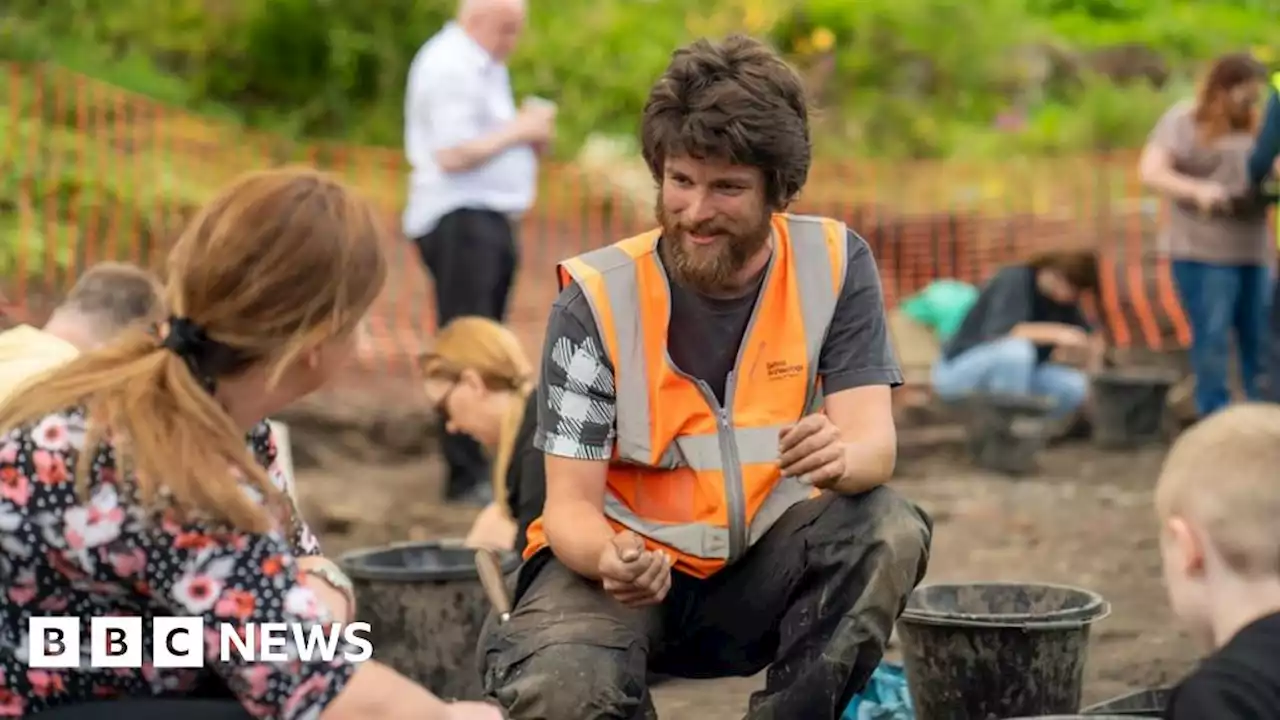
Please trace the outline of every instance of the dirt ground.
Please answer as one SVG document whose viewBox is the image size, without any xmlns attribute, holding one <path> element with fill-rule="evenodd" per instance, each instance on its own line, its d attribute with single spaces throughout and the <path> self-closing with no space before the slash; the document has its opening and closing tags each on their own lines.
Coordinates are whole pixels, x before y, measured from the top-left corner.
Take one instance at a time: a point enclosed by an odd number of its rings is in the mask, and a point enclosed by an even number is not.
<svg viewBox="0 0 1280 720">
<path fill-rule="evenodd" d="M 1011 479 L 970 468 L 957 447 L 943 446 L 903 453 L 895 486 L 930 512 L 937 521 L 927 582 L 977 580 L 1027 580 L 1072 584 L 1101 592 L 1112 604 L 1112 614 L 1094 627 L 1086 672 L 1085 704 L 1171 682 L 1190 667 L 1196 652 L 1172 622 L 1161 585 L 1159 559 L 1150 496 L 1164 448 L 1118 453 L 1101 452 L 1083 442 L 1046 451 L 1041 459 L 1042 471 L 1033 478 Z M 298 478 L 305 512 L 319 530 L 330 554 L 385 542 L 460 535 L 467 527 L 472 511 L 437 504 L 440 469 L 437 459 L 400 467 L 338 466 L 331 458 L 324 469 L 299 469 Z M 706 681 L 672 681 L 655 689 L 663 718 L 699 717 L 711 720 L 741 718 L 749 693 L 762 684 L 762 677 Z"/>
</svg>

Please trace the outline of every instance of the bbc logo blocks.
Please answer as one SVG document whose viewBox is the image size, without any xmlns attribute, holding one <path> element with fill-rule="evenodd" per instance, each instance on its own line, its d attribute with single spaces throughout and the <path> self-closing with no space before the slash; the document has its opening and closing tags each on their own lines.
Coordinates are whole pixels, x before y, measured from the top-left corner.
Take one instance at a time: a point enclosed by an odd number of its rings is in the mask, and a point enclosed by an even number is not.
<svg viewBox="0 0 1280 720">
<path fill-rule="evenodd" d="M 137 668 L 143 665 L 144 626 L 142 617 L 95 617 L 90 619 L 89 666 L 99 668 Z M 156 617 L 151 620 L 151 664 L 157 668 L 199 668 L 205 665 L 204 624 L 201 617 Z M 31 617 L 28 626 L 28 664 L 34 668 L 66 668 L 81 667 L 83 660 L 80 619 L 71 617 Z"/>
</svg>

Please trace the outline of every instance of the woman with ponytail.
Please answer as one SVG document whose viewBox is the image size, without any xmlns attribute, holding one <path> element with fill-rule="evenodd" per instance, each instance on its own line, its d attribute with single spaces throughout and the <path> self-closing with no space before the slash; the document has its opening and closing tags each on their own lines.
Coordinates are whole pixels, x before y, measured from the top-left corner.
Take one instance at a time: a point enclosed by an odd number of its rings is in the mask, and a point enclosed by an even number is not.
<svg viewBox="0 0 1280 720">
<path fill-rule="evenodd" d="M 250 174 L 237 180 L 197 214 L 172 248 L 163 296 L 170 316 L 156 328 L 132 330 L 79 356 L 9 398 L 0 409 L 0 576 L 8 591 L 0 595 L 0 716 L 76 720 L 116 717 L 200 720 L 258 718 L 498 720 L 498 709 L 474 703 L 449 704 L 375 660 L 357 661 L 361 648 L 340 642 L 334 659 L 325 661 L 285 639 L 284 659 L 221 657 L 220 631 L 277 622 L 301 627 L 303 638 L 334 620 L 335 612 L 307 576 L 309 548 L 295 541 L 310 532 L 291 510 L 267 417 L 324 385 L 352 354 L 357 326 L 382 289 L 386 277 L 385 239 L 375 210 L 338 182 L 314 171 L 285 169 Z M 141 668 L 89 667 L 91 618 L 114 615 L 143 617 Z M 69 669 L 27 667 L 30 648 L 45 639 L 29 636 L 28 617 L 53 614 L 80 618 L 82 657 Z M 194 669 L 154 666 L 153 617 L 196 616 L 205 622 L 204 656 Z M 221 685 L 228 700 L 190 700 L 199 688 Z"/>
<path fill-rule="evenodd" d="M 477 517 L 465 542 L 470 546 L 522 551 L 528 524 L 541 513 L 545 495 L 545 478 L 542 453 L 533 446 L 536 418 L 533 369 L 516 336 L 503 325 L 484 317 L 464 317 L 453 320 L 437 334 L 434 350 L 421 359 L 428 397 L 445 421 L 447 432 L 467 434 L 489 450 L 492 456 L 493 501 Z"/>
</svg>

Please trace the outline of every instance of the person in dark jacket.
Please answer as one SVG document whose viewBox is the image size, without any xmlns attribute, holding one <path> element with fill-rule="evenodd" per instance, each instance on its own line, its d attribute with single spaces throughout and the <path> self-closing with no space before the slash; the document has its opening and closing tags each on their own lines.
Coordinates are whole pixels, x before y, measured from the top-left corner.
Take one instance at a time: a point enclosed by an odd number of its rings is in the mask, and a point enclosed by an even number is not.
<svg viewBox="0 0 1280 720">
<path fill-rule="evenodd" d="M 1006 266 L 988 281 L 957 331 L 949 338 L 931 372 L 935 394 L 949 402 L 973 394 L 992 394 L 1046 398 L 1052 403 L 1051 418 L 1065 419 L 1080 409 L 1088 397 L 1089 379 L 1085 369 L 1054 361 L 1055 352 L 1084 358 L 1084 364 L 1099 364 L 1104 346 L 1079 307 L 1081 295 L 1098 288 L 1097 258 L 1089 251 L 1053 251 L 1038 255 L 1028 262 Z"/>
<path fill-rule="evenodd" d="M 1271 85 L 1255 143 L 1247 162 L 1248 177 L 1253 187 L 1265 200 L 1275 203 L 1277 196 L 1275 165 L 1280 155 L 1280 72 L 1271 78 Z M 1271 402 L 1280 402 L 1280 342 L 1275 339 L 1280 336 L 1280 284 L 1273 284 L 1270 305 L 1266 357 L 1266 368 L 1268 379 L 1265 398 Z"/>
</svg>

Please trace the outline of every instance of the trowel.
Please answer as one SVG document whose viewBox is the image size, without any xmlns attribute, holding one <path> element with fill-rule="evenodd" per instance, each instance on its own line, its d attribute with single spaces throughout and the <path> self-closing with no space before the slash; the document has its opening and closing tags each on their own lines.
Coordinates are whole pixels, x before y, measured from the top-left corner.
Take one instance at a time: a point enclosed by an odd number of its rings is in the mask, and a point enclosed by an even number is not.
<svg viewBox="0 0 1280 720">
<path fill-rule="evenodd" d="M 511 610 L 511 600 L 503 576 L 501 562 L 496 552 L 489 548 L 480 548 L 476 551 L 475 562 L 481 583 L 487 597 L 498 614 L 500 623 L 504 623 L 509 619 Z"/>
</svg>

